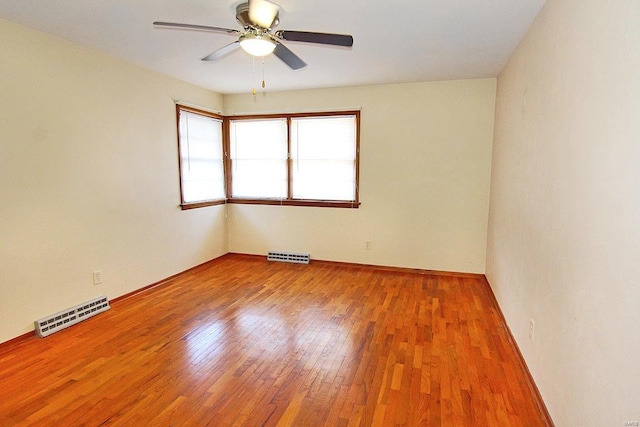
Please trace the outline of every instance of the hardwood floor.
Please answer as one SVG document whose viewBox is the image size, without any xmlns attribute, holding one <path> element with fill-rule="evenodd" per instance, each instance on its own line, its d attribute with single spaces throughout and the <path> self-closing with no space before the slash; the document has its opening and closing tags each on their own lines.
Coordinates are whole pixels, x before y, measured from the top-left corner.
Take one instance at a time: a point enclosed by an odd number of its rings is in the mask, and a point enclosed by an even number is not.
<svg viewBox="0 0 640 427">
<path fill-rule="evenodd" d="M 0 426 L 444 426 L 541 426 L 549 424 L 536 401 L 485 280 L 479 276 L 429 275 L 319 262 L 303 265 L 276 263 L 255 257 L 226 255 L 147 291 L 112 303 L 111 310 L 43 339 L 34 337 L 0 349 Z"/>
</svg>

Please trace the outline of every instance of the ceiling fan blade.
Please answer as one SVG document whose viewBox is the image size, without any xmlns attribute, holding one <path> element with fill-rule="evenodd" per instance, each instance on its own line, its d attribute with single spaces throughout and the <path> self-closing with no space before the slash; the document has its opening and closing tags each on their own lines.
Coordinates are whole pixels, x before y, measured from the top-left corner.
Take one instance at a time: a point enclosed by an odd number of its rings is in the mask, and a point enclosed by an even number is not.
<svg viewBox="0 0 640 427">
<path fill-rule="evenodd" d="M 280 30 L 276 32 L 276 36 L 284 40 L 291 41 L 301 42 L 322 44 L 347 47 L 353 46 L 353 37 L 349 35 L 338 34 L 297 31 Z"/>
<path fill-rule="evenodd" d="M 305 67 L 307 64 L 300 58 L 290 50 L 282 44 L 278 43 L 273 53 L 281 60 L 291 68 L 291 69 L 296 70 Z"/>
<path fill-rule="evenodd" d="M 179 29 L 194 30 L 214 32 L 230 34 L 234 35 L 236 34 L 240 34 L 240 31 L 233 29 L 222 28 L 209 26 L 189 24 L 179 23 L 165 22 L 157 21 L 152 24 L 157 27 Z"/>
<path fill-rule="evenodd" d="M 266 29 L 270 29 L 278 17 L 279 10 L 279 6 L 267 0 L 248 0 L 249 8 L 249 19 L 253 24 Z"/>
<path fill-rule="evenodd" d="M 201 59 L 203 61 L 214 61 L 219 59 L 231 53 L 240 47 L 238 40 L 217 50 Z"/>
</svg>

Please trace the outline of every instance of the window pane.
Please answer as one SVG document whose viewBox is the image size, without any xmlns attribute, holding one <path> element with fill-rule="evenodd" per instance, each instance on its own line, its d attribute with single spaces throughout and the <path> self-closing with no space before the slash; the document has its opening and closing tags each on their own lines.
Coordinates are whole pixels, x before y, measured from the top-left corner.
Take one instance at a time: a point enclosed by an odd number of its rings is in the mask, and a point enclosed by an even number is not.
<svg viewBox="0 0 640 427">
<path fill-rule="evenodd" d="M 203 115 L 187 111 L 179 110 L 179 136 L 182 197 L 184 203 L 188 203 L 212 200 L 219 200 L 225 198 L 224 172 L 222 150 L 222 121 Z"/>
<path fill-rule="evenodd" d="M 296 118 L 292 119 L 291 139 L 293 198 L 300 199 L 335 200 L 351 201 L 356 199 L 356 123 L 355 116 L 332 116 L 330 117 Z"/>
<path fill-rule="evenodd" d="M 269 119 L 267 120 L 243 120 L 231 121 L 230 130 L 230 153 L 232 165 L 232 197 L 245 198 L 287 198 L 287 124 L 286 119 Z"/>
</svg>

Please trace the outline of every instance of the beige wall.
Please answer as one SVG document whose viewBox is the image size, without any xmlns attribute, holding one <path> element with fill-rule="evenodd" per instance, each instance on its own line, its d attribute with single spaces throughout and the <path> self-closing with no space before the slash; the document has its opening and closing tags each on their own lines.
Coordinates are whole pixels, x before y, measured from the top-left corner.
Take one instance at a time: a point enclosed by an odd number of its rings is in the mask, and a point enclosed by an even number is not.
<svg viewBox="0 0 640 427">
<path fill-rule="evenodd" d="M 341 209 L 240 205 L 229 205 L 229 247 L 232 252 L 265 254 L 270 250 L 307 252 L 316 259 L 464 272 L 484 273 L 489 183 L 496 79 L 474 80 L 342 88 L 274 93 L 224 96 L 224 114 L 313 111 L 354 108 L 361 108 L 360 209 Z M 372 250 L 365 250 L 365 241 L 371 241 Z"/>
<path fill-rule="evenodd" d="M 591 1 L 569 0 L 549 0 L 498 80 L 498 86 L 486 273 L 535 380 L 557 426 L 623 426 L 625 422 L 640 421 L 640 332 L 640 151 L 640 3 L 636 0 Z M 534 340 L 528 338 L 529 318 L 535 321 Z"/>
<path fill-rule="evenodd" d="M 222 97 L 205 90 L 135 67 L 109 57 L 5 21 L 0 21 L 0 274 L 0 342 L 32 330 L 34 320 L 103 294 L 113 298 L 164 278 L 227 252 L 225 206 L 183 212 L 178 208 L 179 198 L 174 98 L 222 110 Z M 91 283 L 93 270 L 102 270 L 104 284 L 95 286 Z"/>
<path fill-rule="evenodd" d="M 0 342 L 32 330 L 33 320 L 103 294 L 114 298 L 230 251 L 263 254 L 272 249 L 310 252 L 313 258 L 454 271 L 484 272 L 495 79 L 350 88 L 246 96 L 221 96 L 125 63 L 59 39 L 4 21 L 0 27 L 0 127 L 3 155 L 0 159 L 2 238 L 0 242 Z M 362 108 L 361 169 L 361 209 L 339 209 L 235 205 L 183 211 L 178 208 L 179 197 L 174 99 L 231 113 L 299 111 Z M 102 270 L 104 284 L 92 285 L 92 271 Z M 364 240 L 372 241 L 372 250 L 364 251 Z"/>
</svg>

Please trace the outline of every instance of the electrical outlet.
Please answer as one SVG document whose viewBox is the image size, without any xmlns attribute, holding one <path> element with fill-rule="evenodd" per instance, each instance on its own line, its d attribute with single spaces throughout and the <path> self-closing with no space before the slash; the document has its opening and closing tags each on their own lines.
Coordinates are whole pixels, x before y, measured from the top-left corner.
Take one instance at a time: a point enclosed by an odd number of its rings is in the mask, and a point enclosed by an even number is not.
<svg viewBox="0 0 640 427">
<path fill-rule="evenodd" d="M 102 274 L 101 270 L 97 270 L 93 272 L 93 284 L 96 285 L 101 284 L 102 282 Z"/>
<path fill-rule="evenodd" d="M 534 333 L 535 323 L 533 319 L 530 319 L 529 322 L 529 338 L 532 342 L 534 338 Z"/>
<path fill-rule="evenodd" d="M 365 245 L 364 249 L 367 250 L 371 250 L 371 241 L 365 241 Z"/>
</svg>

